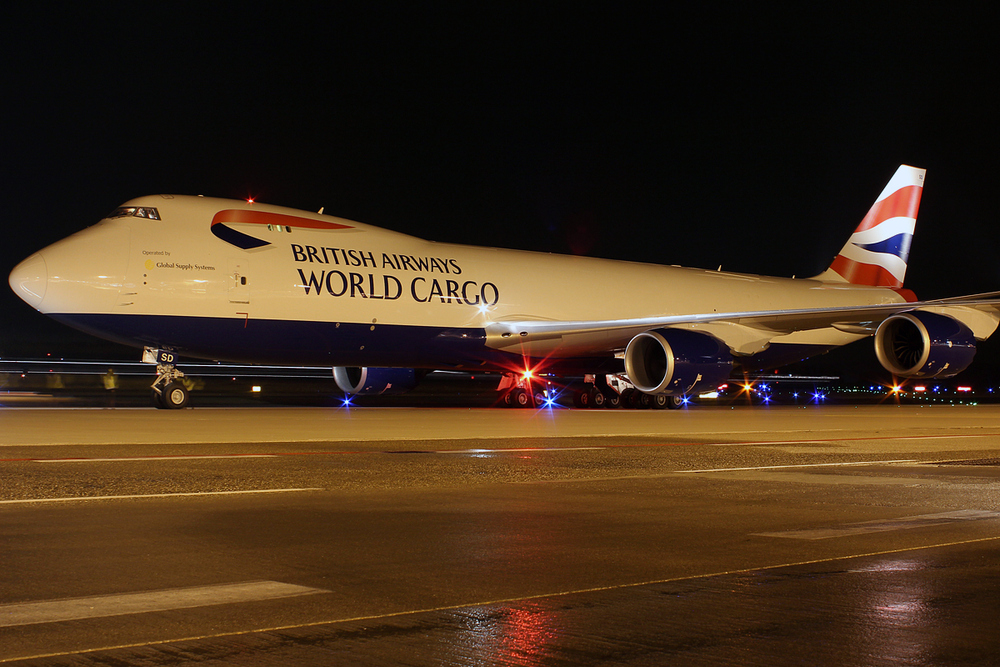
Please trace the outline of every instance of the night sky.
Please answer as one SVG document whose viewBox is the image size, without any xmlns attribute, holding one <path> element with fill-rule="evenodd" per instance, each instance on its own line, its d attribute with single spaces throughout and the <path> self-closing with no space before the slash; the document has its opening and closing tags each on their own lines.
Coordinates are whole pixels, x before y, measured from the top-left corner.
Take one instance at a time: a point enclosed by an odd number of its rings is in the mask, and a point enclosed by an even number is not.
<svg viewBox="0 0 1000 667">
<path fill-rule="evenodd" d="M 929 169 L 905 285 L 927 298 L 1000 289 L 1000 235 L 993 206 L 1000 135 L 995 102 L 998 60 L 989 8 L 916 10 L 906 5 L 858 13 L 812 7 L 800 15 L 748 5 L 633 12 L 619 2 L 584 11 L 579 3 L 544 9 L 509 9 L 504 3 L 401 7 L 368 3 L 302 11 L 273 3 L 220 10 L 61 8 L 6 8 L 1 48 L 0 205 L 2 273 L 36 250 L 100 219 L 124 200 L 146 194 L 171 193 L 243 198 L 328 213 L 435 240 L 782 275 L 810 276 L 826 268 L 900 162 Z M 4 287 L 0 292 L 0 355 L 137 356 L 135 351 L 98 344 L 35 313 Z M 985 373 L 1000 370 L 1000 346 L 987 346 L 975 361 Z"/>
</svg>

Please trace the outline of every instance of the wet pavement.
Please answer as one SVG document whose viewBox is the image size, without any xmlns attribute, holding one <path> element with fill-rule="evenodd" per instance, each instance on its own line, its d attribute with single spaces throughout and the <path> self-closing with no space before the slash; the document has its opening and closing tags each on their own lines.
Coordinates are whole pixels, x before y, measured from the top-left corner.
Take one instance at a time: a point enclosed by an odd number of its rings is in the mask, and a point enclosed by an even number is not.
<svg viewBox="0 0 1000 667">
<path fill-rule="evenodd" d="M 993 665 L 1000 659 L 1000 466 L 1000 408 L 887 408 L 663 413 L 641 425 L 660 433 L 624 434 L 619 412 L 605 421 L 607 436 L 539 437 L 521 414 L 509 418 L 509 435 L 502 435 L 505 412 L 471 415 L 437 411 L 448 438 L 377 439 L 379 416 L 395 438 L 408 416 L 395 411 L 365 416 L 373 440 L 313 441 L 313 430 L 338 424 L 328 411 L 291 411 L 298 423 L 285 442 L 215 437 L 190 443 L 207 422 L 271 424 L 276 411 L 227 413 L 200 410 L 168 415 L 170 443 L 95 442 L 94 434 L 115 421 L 108 411 L 52 411 L 67 426 L 48 424 L 55 442 L 77 428 L 81 444 L 51 444 L 19 422 L 0 438 L 0 659 L 25 664 L 179 664 L 544 665 L 561 664 L 698 665 Z M 545 428 L 584 429 L 569 410 L 553 416 Z M 147 436 L 164 413 L 145 411 Z M 413 417 L 414 436 L 427 415 Z"/>
<path fill-rule="evenodd" d="M 73 664 L 115 664 L 170 665 L 179 663 L 276 665 L 295 664 L 306 658 L 313 664 L 490 665 L 748 665 L 841 664 L 864 665 L 995 665 L 1000 651 L 997 615 L 1000 610 L 1000 567 L 995 543 L 974 544 L 698 578 L 488 605 L 326 624 L 97 653 L 74 660 Z"/>
</svg>

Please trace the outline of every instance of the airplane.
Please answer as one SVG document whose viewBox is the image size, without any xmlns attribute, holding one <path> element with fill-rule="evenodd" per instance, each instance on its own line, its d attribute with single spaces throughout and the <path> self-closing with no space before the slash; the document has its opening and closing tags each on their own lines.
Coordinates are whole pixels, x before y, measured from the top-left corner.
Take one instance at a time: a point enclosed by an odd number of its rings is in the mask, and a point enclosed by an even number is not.
<svg viewBox="0 0 1000 667">
<path fill-rule="evenodd" d="M 20 298 L 45 315 L 95 336 L 142 348 L 144 361 L 158 364 L 152 395 L 156 407 L 182 408 L 190 401 L 176 362 L 179 356 L 228 362 L 331 367 L 337 385 L 349 395 L 399 393 L 413 388 L 429 369 L 501 373 L 504 403 L 522 407 L 533 404 L 529 379 L 546 373 L 590 379 L 577 394 L 579 406 L 616 402 L 625 390 L 653 407 L 677 407 L 690 395 L 713 389 L 736 372 L 776 368 L 873 335 L 880 365 L 898 377 L 948 378 L 970 366 L 979 341 L 991 336 L 1000 321 L 1000 292 L 924 301 L 902 287 L 926 170 L 901 164 L 827 270 L 813 278 L 784 278 L 584 257 L 438 243 L 336 217 L 259 203 L 196 196 L 156 195 L 131 199 L 96 224 L 34 253 L 13 269 L 8 282 Z"/>
</svg>

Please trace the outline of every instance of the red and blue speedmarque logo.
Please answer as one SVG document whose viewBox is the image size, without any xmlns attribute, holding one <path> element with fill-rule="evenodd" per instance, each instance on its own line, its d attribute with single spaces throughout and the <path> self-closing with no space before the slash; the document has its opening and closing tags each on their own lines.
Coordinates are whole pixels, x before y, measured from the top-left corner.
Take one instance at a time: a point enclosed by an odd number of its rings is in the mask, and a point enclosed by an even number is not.
<svg viewBox="0 0 1000 667">
<path fill-rule="evenodd" d="M 339 223 L 322 221 L 301 217 L 255 210 L 228 209 L 216 212 L 211 224 L 211 232 L 218 238 L 230 244 L 245 250 L 249 250 L 271 245 L 271 242 L 245 233 L 230 226 L 236 224 L 249 224 L 266 226 L 272 231 L 276 229 L 289 232 L 291 228 L 302 228 L 328 230 L 353 228 L 351 226 Z"/>
</svg>

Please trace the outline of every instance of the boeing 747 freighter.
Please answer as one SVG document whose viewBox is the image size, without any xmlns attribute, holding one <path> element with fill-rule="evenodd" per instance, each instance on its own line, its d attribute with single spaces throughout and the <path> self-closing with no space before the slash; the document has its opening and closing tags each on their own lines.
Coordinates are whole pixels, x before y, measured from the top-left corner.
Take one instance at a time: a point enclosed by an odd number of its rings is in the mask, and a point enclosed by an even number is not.
<svg viewBox="0 0 1000 667">
<path fill-rule="evenodd" d="M 593 377 L 577 397 L 582 404 L 616 403 L 622 386 L 656 407 L 676 405 L 685 396 L 714 388 L 736 370 L 761 370 L 793 362 L 872 335 L 879 362 L 897 377 L 952 377 L 971 364 L 977 343 L 992 334 L 1000 320 L 996 293 L 921 302 L 902 285 L 926 170 L 900 166 L 828 269 L 813 278 L 796 279 L 437 243 L 335 217 L 252 202 L 174 195 L 145 196 L 125 203 L 95 225 L 38 251 L 13 268 L 8 283 L 25 302 L 52 318 L 93 335 L 145 349 L 144 357 L 160 365 L 152 396 L 159 407 L 182 408 L 189 398 L 175 360 L 185 357 L 233 362 L 330 366 L 341 389 L 354 394 L 407 391 L 429 368 L 503 373 L 506 403 L 526 406 L 532 399 L 520 378 L 547 373 Z"/>
</svg>

